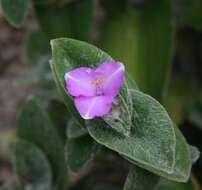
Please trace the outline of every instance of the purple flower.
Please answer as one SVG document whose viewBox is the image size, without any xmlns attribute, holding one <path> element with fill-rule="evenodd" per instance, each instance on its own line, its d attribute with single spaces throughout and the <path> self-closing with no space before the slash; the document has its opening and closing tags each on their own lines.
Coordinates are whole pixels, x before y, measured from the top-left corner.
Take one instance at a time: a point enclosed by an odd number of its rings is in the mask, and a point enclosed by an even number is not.
<svg viewBox="0 0 202 190">
<path fill-rule="evenodd" d="M 77 68 L 65 74 L 65 85 L 69 95 L 74 96 L 74 103 L 76 107 L 82 118 L 87 119 L 92 119 L 96 117 L 100 117 L 106 115 L 110 111 L 112 104 L 113 100 L 118 94 L 122 84 L 124 77 L 124 66 L 121 62 L 108 61 L 104 61 L 98 68 L 94 69 L 87 67 L 83 67 Z"/>
</svg>

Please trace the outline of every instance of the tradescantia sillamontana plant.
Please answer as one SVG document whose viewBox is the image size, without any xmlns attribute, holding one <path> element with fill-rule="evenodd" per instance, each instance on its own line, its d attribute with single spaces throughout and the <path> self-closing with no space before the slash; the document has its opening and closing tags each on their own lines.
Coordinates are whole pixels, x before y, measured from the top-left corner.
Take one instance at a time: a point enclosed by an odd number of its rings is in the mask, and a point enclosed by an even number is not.
<svg viewBox="0 0 202 190">
<path fill-rule="evenodd" d="M 53 114 L 44 109 L 43 103 L 36 98 L 29 100 L 20 116 L 17 132 L 18 140 L 14 148 L 14 166 L 22 189 L 57 189 L 61 190 L 66 189 L 78 190 L 116 189 L 133 190 L 162 189 L 162 182 L 169 180 L 177 182 L 185 182 L 189 179 L 192 164 L 199 156 L 197 149 L 187 144 L 182 134 L 171 119 L 163 106 L 152 97 L 140 91 L 138 87 L 161 101 L 169 60 L 171 47 L 170 9 L 166 1 L 155 1 L 136 13 L 131 7 L 127 11 L 114 6 L 112 1 L 106 0 L 104 6 L 109 17 L 101 31 L 101 47 L 109 52 L 118 60 L 114 60 L 111 56 L 99 49 L 84 42 L 65 38 L 56 39 L 52 41 L 52 59 L 50 63 L 57 88 L 61 93 L 69 114 L 63 110 L 63 103 Z M 48 53 L 47 43 L 48 39 L 60 36 L 66 36 L 88 41 L 90 37 L 92 12 L 92 1 L 75 1 L 75 6 L 65 7 L 72 0 L 33 0 L 37 17 L 45 35 L 45 49 Z M 9 0 L 0 0 L 5 17 L 15 26 L 20 26 L 26 16 L 30 0 L 16 0 L 14 4 Z M 125 185 L 107 181 L 101 181 L 105 176 L 99 177 L 100 170 L 94 172 L 90 169 L 102 158 L 105 162 L 99 165 L 108 171 L 108 160 L 113 156 L 116 160 L 109 162 L 115 168 L 121 168 L 117 173 L 111 169 L 104 174 L 110 179 L 106 174 L 114 173 L 129 174 L 125 181 Z M 191 17 L 183 18 L 184 13 L 188 7 L 192 14 L 192 6 L 186 6 L 186 9 L 175 9 L 181 11 L 179 19 L 175 19 L 176 23 L 198 26 Z M 67 137 L 58 128 L 57 115 L 67 118 Z M 83 173 L 85 170 L 87 174 L 75 184 L 67 177 Z M 105 85 L 113 73 L 120 74 L 117 78 L 110 79 L 110 85 Z M 137 83 L 131 79 L 127 72 L 133 73 Z M 123 35 L 121 24 L 126 29 L 128 35 Z M 126 5 L 124 1 L 117 1 L 117 4 Z M 156 69 L 161 72 L 161 76 L 155 74 Z M 129 69 L 123 70 L 128 63 Z M 105 68 L 106 64 L 113 68 Z M 34 47 L 32 42 L 29 47 Z M 75 88 L 72 92 L 71 85 Z M 159 80 L 155 84 L 157 76 Z M 81 3 L 82 7 L 76 6 Z M 123 64 L 117 63 L 121 60 Z M 160 175 L 164 180 L 159 179 Z M 72 80 L 71 75 L 75 75 Z M 160 185 L 156 184 L 160 181 Z"/>
<path fill-rule="evenodd" d="M 71 132 L 78 134 L 69 142 L 78 141 L 82 145 L 82 138 L 87 137 L 84 142 L 91 152 L 87 152 L 90 158 L 86 158 L 86 153 L 80 154 L 80 158 L 74 157 L 79 150 L 79 144 L 72 146 L 76 149 L 71 148 L 67 148 L 67 156 L 69 161 L 68 166 L 72 172 L 78 172 L 95 156 L 97 151 L 92 144 L 92 138 L 100 147 L 105 147 L 116 152 L 122 157 L 129 162 L 131 166 L 131 170 L 125 185 L 124 189 L 138 189 L 134 183 L 139 183 L 135 180 L 140 174 L 140 178 L 145 178 L 151 181 L 156 185 L 158 176 L 171 180 L 179 182 L 185 182 L 189 179 L 192 164 L 198 155 L 196 149 L 188 144 L 179 130 L 170 118 L 164 107 L 160 103 L 150 96 L 140 91 L 134 81 L 132 81 L 126 72 L 123 80 L 124 70 L 124 66 L 116 62 L 106 53 L 96 47 L 84 42 L 65 38 L 51 40 L 52 52 L 51 68 L 57 86 L 63 97 L 63 99 L 73 119 L 71 126 Z M 74 167 L 83 156 L 87 159 L 80 164 L 79 167 Z M 142 189 L 151 189 L 152 185 L 148 183 L 151 187 L 144 184 Z M 105 83 L 109 84 L 106 77 L 109 77 L 110 82 L 109 88 L 104 87 Z M 115 89 L 115 93 L 108 96 Z M 108 97 L 105 101 L 104 96 Z"/>
</svg>

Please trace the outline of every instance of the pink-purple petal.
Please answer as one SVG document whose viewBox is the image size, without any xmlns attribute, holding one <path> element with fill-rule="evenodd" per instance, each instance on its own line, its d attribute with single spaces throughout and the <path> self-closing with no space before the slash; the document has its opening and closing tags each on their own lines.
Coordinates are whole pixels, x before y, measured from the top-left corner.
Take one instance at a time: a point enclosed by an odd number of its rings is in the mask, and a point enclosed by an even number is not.
<svg viewBox="0 0 202 190">
<path fill-rule="evenodd" d="M 76 69 L 75 69 L 65 74 L 65 86 L 69 94 L 69 95 L 74 96 L 95 96 L 95 94 L 96 90 L 94 84 L 93 86 L 92 82 L 94 79 L 94 70 L 90 68 L 86 67 L 81 67 Z"/>
<path fill-rule="evenodd" d="M 107 96 L 97 96 L 93 97 L 76 97 L 74 100 L 75 105 L 82 118 L 86 119 L 92 119 L 96 117 L 100 117 L 105 115 L 110 111 L 112 103 L 112 98 Z"/>
<path fill-rule="evenodd" d="M 120 89 L 123 82 L 125 69 L 123 64 L 119 62 L 111 61 L 107 61 L 103 63 L 96 69 L 96 73 L 97 72 L 102 74 L 104 78 L 103 89 L 104 94 L 107 95 L 115 97 L 119 92 Z"/>
</svg>

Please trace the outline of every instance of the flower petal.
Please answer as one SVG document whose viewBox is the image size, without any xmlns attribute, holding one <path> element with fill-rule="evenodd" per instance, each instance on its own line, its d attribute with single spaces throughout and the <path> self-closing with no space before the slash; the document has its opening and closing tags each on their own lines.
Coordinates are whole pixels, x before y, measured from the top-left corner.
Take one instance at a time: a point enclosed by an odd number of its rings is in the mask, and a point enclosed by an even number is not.
<svg viewBox="0 0 202 190">
<path fill-rule="evenodd" d="M 76 97 L 74 101 L 76 107 L 82 118 L 87 119 L 92 119 L 96 117 L 100 117 L 105 115 L 110 111 L 112 103 L 112 97 L 104 96 L 97 96 L 93 97 Z"/>
<path fill-rule="evenodd" d="M 119 62 L 109 61 L 107 61 L 103 63 L 96 69 L 96 72 L 101 73 L 104 78 L 103 87 L 104 94 L 107 95 L 115 97 L 119 92 L 121 86 L 124 78 L 124 75 L 125 69 L 123 64 Z"/>
<path fill-rule="evenodd" d="M 75 69 L 65 74 L 65 86 L 69 94 L 73 96 L 94 96 L 95 94 L 95 87 L 92 83 L 92 82 L 94 79 L 94 70 L 90 68 L 86 67 L 81 67 L 76 69 Z"/>
</svg>

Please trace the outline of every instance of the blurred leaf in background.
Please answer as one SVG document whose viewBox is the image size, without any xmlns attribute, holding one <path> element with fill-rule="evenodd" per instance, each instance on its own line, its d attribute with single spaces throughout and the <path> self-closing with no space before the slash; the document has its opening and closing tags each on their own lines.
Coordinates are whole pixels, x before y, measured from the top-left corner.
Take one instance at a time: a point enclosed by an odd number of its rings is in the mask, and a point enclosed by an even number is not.
<svg viewBox="0 0 202 190">
<path fill-rule="evenodd" d="M 161 179 L 160 183 L 157 186 L 155 190 L 194 190 L 194 186 L 192 184 L 190 180 L 188 183 L 178 183 L 162 179 Z"/>
<path fill-rule="evenodd" d="M 14 0 L 16 1 L 10 0 L 1 0 L 0 3 L 4 14 L 6 18 L 12 25 L 16 27 L 20 27 L 23 23 L 25 19 L 26 14 L 27 15 L 29 4 L 32 1 L 28 0 Z"/>
<path fill-rule="evenodd" d="M 43 65 L 49 68 L 48 62 L 50 58 L 50 51 L 49 49 L 50 45 L 49 41 L 47 37 L 43 32 L 39 31 L 33 31 L 33 32 L 28 34 L 26 38 L 25 44 L 26 52 L 26 56 L 27 60 L 26 63 L 31 66 Z"/>
<path fill-rule="evenodd" d="M 35 8 L 36 14 L 39 21 L 39 23 L 43 32 L 47 35 L 49 39 L 53 39 L 59 37 L 67 37 L 79 39 L 87 41 L 91 40 L 90 39 L 92 27 L 93 9 L 93 4 L 92 0 L 79 0 L 81 1 L 76 1 L 71 3 L 64 6 L 52 6 L 36 5 Z"/>
<path fill-rule="evenodd" d="M 52 173 L 51 168 L 49 162 L 43 152 L 34 145 L 23 140 L 18 140 L 14 147 L 14 160 L 15 171 L 18 177 L 19 182 L 23 189 L 27 189 L 34 190 L 38 189 L 43 190 L 50 190 L 52 186 Z"/>
<path fill-rule="evenodd" d="M 158 176 L 147 171 L 143 169 L 136 166 L 131 166 L 128 176 L 124 185 L 124 190 L 151 190 L 155 189 L 156 185 L 158 182 L 159 178 Z"/>
<path fill-rule="evenodd" d="M 85 136 L 80 137 L 68 140 L 67 139 L 66 149 L 67 165 L 70 171 L 70 172 L 77 173 L 87 168 L 93 159 L 97 151 L 98 153 L 99 149 L 99 146 L 89 135 L 85 135 Z"/>
<path fill-rule="evenodd" d="M 53 123 L 50 119 L 47 113 L 41 108 L 40 103 L 36 98 L 33 98 L 28 101 L 20 115 L 18 124 L 17 133 L 17 137 L 25 140 L 39 147 L 43 151 L 50 163 L 52 169 L 54 182 L 53 183 L 54 186 L 60 189 L 66 189 L 68 181 L 67 167 L 66 166 L 64 151 L 64 146 L 63 141 L 59 135 Z"/>
</svg>

